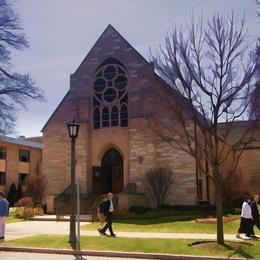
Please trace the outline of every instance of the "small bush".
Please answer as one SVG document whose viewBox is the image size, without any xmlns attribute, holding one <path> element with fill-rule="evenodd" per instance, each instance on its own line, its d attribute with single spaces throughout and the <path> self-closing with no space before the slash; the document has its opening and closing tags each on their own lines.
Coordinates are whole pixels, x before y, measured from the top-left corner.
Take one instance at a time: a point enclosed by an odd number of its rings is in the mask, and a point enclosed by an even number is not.
<svg viewBox="0 0 260 260">
<path fill-rule="evenodd" d="M 18 218 L 23 218 L 24 214 L 24 207 L 17 207 L 15 210 L 14 216 Z"/>
<path fill-rule="evenodd" d="M 159 210 L 163 209 L 170 210 L 174 207 L 172 205 L 164 204 L 163 205 L 159 205 L 158 208 Z"/>
<path fill-rule="evenodd" d="M 15 217 L 20 218 L 27 219 L 33 217 L 37 215 L 41 215 L 40 216 L 44 214 L 43 209 L 41 208 L 24 207 L 23 207 L 17 207 L 15 210 L 15 214 L 14 212 Z"/>
<path fill-rule="evenodd" d="M 27 219 L 34 216 L 34 209 L 32 208 L 25 208 L 24 211 L 24 219 Z"/>
<path fill-rule="evenodd" d="M 168 167 L 154 167 L 146 172 L 146 180 L 148 184 L 151 195 L 153 196 L 156 201 L 157 207 L 158 207 L 166 202 L 165 201 L 170 193 L 172 184 L 173 184 L 173 180 L 172 178 L 173 174 L 172 170 Z"/>
<path fill-rule="evenodd" d="M 9 217 L 11 217 L 15 216 L 16 212 L 16 208 L 12 207 L 9 207 Z"/>
<path fill-rule="evenodd" d="M 130 206 L 129 211 L 137 214 L 143 214 L 149 211 L 150 209 L 150 208 L 139 206 L 133 206 L 135 207 L 131 207 Z"/>
<path fill-rule="evenodd" d="M 47 185 L 47 183 L 46 179 L 44 175 L 31 175 L 26 178 L 25 187 L 25 194 L 28 196 L 32 197 L 34 202 L 34 206 L 38 205 L 36 204 L 41 204 L 42 201 L 44 196 Z"/>
<path fill-rule="evenodd" d="M 31 197 L 24 197 L 20 199 L 15 203 L 15 207 L 23 207 L 27 208 L 29 207 L 33 207 L 33 201 Z"/>
<path fill-rule="evenodd" d="M 13 207 L 15 203 L 16 191 L 16 187 L 15 183 L 12 183 L 9 190 L 7 197 L 7 199 L 9 203 L 10 207 Z"/>
<path fill-rule="evenodd" d="M 175 205 L 171 206 L 171 209 L 175 210 L 188 211 L 214 211 L 216 207 L 215 205 Z M 167 205 L 167 206 L 169 210 L 169 205 Z M 163 204 L 162 207 L 164 206 Z"/>
<path fill-rule="evenodd" d="M 14 199 L 15 203 L 19 200 L 24 197 L 24 190 L 22 185 L 20 184 L 19 184 L 16 191 Z"/>
<path fill-rule="evenodd" d="M 34 213 L 33 208 L 19 207 L 17 209 L 16 207 L 16 212 L 15 216 L 18 218 L 28 219 L 29 218 L 34 216 Z"/>
<path fill-rule="evenodd" d="M 36 215 L 40 216 L 44 215 L 44 210 L 41 208 L 37 207 L 32 210 L 34 210 L 34 214 L 36 217 Z"/>
</svg>

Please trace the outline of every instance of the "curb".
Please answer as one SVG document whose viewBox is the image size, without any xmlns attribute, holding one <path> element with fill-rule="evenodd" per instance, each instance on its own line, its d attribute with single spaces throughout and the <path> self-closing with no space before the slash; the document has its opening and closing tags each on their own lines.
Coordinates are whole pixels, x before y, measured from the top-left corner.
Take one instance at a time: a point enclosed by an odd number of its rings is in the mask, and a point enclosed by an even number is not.
<svg viewBox="0 0 260 260">
<path fill-rule="evenodd" d="M 39 248 L 18 247 L 0 246 L 0 251 L 13 252 L 19 252 L 36 253 L 55 254 L 59 254 L 83 256 L 88 256 L 111 257 L 121 257 L 128 258 L 151 259 L 156 259 L 169 260 L 167 259 L 176 260 L 210 260 L 208 259 L 215 260 L 219 260 L 228 259 L 225 257 L 197 256 L 179 255 L 170 254 L 150 253 L 127 252 L 100 251 L 88 250 L 82 250 L 82 251 L 66 249 L 61 249 Z M 240 260 L 245 259 L 250 260 L 247 258 L 227 258 L 230 260 Z"/>
</svg>

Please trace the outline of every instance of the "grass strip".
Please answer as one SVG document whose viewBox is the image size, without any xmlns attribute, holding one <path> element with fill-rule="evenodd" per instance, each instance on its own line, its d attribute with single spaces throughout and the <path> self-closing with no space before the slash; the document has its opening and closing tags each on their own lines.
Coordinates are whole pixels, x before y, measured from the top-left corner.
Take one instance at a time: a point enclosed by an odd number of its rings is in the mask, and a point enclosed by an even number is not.
<svg viewBox="0 0 260 260">
<path fill-rule="evenodd" d="M 25 220 L 17 218 L 12 216 L 11 216 L 6 218 L 6 222 L 7 224 L 12 223 L 21 222 Z"/>
<path fill-rule="evenodd" d="M 199 240 L 189 239 L 175 239 L 153 238 L 121 238 L 101 237 L 81 236 L 81 250 L 102 250 L 130 252 L 158 253 L 173 254 L 207 256 L 239 257 L 243 257 L 256 259 L 260 259 L 260 242 L 256 241 L 250 241 L 250 245 L 233 246 L 237 242 L 228 242 L 226 246 L 219 246 L 214 243 L 205 244 L 202 246 L 189 246 Z M 4 242 L 0 245 L 7 246 L 32 247 L 45 248 L 68 249 L 71 248 L 67 241 L 68 241 L 68 236 L 60 235 L 40 235 L 8 241 Z"/>
</svg>

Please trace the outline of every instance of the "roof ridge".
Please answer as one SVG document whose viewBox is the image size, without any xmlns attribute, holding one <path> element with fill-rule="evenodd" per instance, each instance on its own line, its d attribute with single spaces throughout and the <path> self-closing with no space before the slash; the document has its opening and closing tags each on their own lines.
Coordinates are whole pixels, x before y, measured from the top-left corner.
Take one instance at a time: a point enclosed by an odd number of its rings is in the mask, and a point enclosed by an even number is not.
<svg viewBox="0 0 260 260">
<path fill-rule="evenodd" d="M 3 141 L 4 142 L 17 144 L 27 146 L 35 148 L 43 148 L 43 144 L 36 142 L 31 141 L 24 139 L 18 138 L 2 135 L 0 135 L 0 141 Z"/>
</svg>

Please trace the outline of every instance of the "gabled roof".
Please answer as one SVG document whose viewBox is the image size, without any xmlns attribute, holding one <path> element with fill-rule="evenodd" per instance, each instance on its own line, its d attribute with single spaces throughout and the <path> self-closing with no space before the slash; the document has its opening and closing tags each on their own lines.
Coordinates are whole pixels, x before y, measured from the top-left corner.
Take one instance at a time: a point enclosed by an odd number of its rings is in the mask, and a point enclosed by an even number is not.
<svg viewBox="0 0 260 260">
<path fill-rule="evenodd" d="M 89 56 L 92 51 L 100 41 L 103 35 L 109 32 L 113 32 L 117 34 L 129 47 L 133 49 L 138 56 L 148 65 L 148 67 L 152 68 L 152 65 L 136 50 L 121 34 L 110 24 L 109 24 L 100 36 L 88 53 L 76 70 L 73 75 L 76 75 L 80 70 L 85 61 L 87 60 Z M 62 100 L 57 107 L 48 120 L 43 127 L 41 131 L 43 132 L 44 130 L 47 126 L 50 121 L 54 116 L 61 106 L 64 101 L 68 95 L 70 91 L 68 91 Z M 155 74 L 156 76 L 156 73 Z"/>
<path fill-rule="evenodd" d="M 140 58 L 144 61 L 151 67 L 152 65 L 136 50 L 121 34 L 110 24 L 109 24 L 97 40 L 86 56 L 78 67 L 74 73 L 75 74 L 77 74 L 83 64 L 88 58 L 88 57 L 92 51 L 96 46 L 101 39 L 103 35 L 109 32 L 113 32 L 117 34 L 123 41 L 137 53 Z"/>
<path fill-rule="evenodd" d="M 62 104 L 64 100 L 65 100 L 69 93 L 69 91 L 68 91 L 63 98 L 60 103 L 59 103 L 57 107 L 51 115 L 41 130 L 42 133 L 47 126 L 49 122 L 54 116 L 57 111 L 58 111 Z"/>
<path fill-rule="evenodd" d="M 23 138 L 15 138 L 2 135 L 0 135 L 0 141 L 4 141 L 3 142 L 15 144 L 29 147 L 41 149 L 43 148 L 43 144 L 39 143 L 26 140 Z"/>
</svg>

